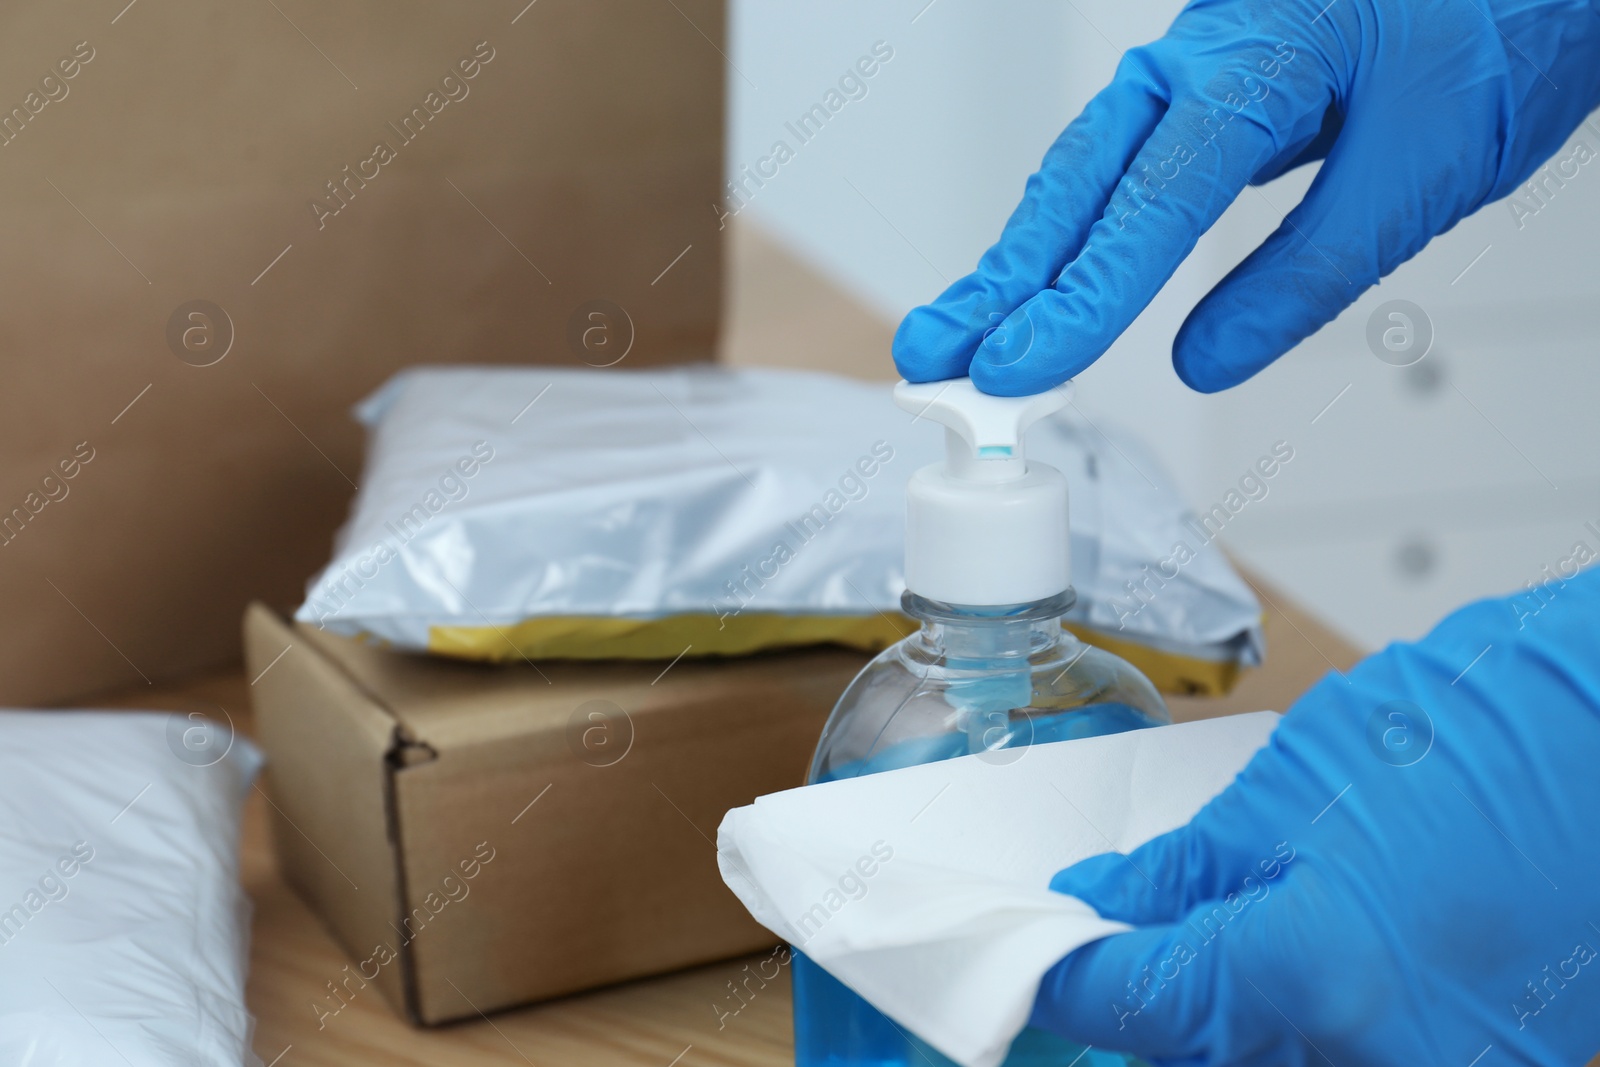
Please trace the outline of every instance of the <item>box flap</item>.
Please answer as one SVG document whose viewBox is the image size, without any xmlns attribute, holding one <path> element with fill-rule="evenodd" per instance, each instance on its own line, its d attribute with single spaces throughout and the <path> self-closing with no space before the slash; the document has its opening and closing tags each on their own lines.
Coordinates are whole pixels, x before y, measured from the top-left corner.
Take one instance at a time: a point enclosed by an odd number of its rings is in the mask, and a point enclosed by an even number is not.
<svg viewBox="0 0 1600 1067">
<path fill-rule="evenodd" d="M 340 636 L 302 622 L 294 627 L 301 641 L 316 649 L 395 720 L 405 741 L 441 752 L 540 732 L 560 743 L 569 724 L 581 734 L 587 718 L 577 710 L 590 701 L 604 700 L 634 719 L 693 703 L 727 708 L 730 714 L 760 714 L 760 693 L 780 679 L 790 699 L 830 707 L 847 679 L 866 661 L 863 653 L 827 647 L 787 651 L 739 658 L 683 659 L 671 664 L 657 661 L 542 661 L 538 663 L 484 664 L 400 652 Z M 676 729 L 669 720 L 663 729 Z"/>
<path fill-rule="evenodd" d="M 278 863 L 287 881 L 312 904 L 356 963 L 339 974 L 329 974 L 315 983 L 320 998 L 323 980 L 344 991 L 310 1003 L 336 1015 L 346 997 L 370 981 L 395 1005 L 407 1004 L 405 972 L 396 962 L 402 948 L 392 925 L 401 911 L 398 861 L 392 828 L 390 755 L 397 748 L 396 723 L 332 661 L 322 656 L 267 607 L 252 603 L 244 618 L 244 643 L 258 736 L 269 757 L 265 773 Z"/>
</svg>

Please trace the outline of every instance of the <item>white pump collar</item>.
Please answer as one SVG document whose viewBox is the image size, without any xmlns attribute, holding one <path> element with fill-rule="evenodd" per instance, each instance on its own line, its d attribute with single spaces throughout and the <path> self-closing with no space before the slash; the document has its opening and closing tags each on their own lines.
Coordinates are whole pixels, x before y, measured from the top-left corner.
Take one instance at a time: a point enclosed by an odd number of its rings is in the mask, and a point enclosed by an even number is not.
<svg viewBox="0 0 1600 1067">
<path fill-rule="evenodd" d="M 1020 604 L 1059 595 L 1069 588 L 1067 483 L 1055 468 L 1026 461 L 1022 440 L 1027 427 L 1069 403 L 1071 382 L 1029 397 L 1001 397 L 980 393 L 968 378 L 928 383 L 898 383 L 893 394 L 900 408 L 946 426 L 947 460 L 918 470 L 907 489 L 906 581 L 909 591 L 932 600 L 955 605 L 986 606 Z"/>
</svg>

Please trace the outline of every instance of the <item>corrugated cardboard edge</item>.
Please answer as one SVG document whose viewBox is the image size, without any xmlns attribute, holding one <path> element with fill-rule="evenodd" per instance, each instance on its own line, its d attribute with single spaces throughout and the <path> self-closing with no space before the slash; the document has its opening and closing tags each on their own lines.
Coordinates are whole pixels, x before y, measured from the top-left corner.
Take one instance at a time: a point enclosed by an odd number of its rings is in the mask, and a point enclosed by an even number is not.
<svg viewBox="0 0 1600 1067">
<path fill-rule="evenodd" d="M 305 644 L 284 620 L 261 603 L 252 603 L 244 616 L 244 646 L 258 736 L 268 757 L 265 774 L 276 851 L 283 877 L 311 906 L 356 963 L 328 980 L 351 996 L 364 984 L 375 984 L 394 1007 L 414 1022 L 419 1021 L 409 947 L 393 925 L 403 910 L 400 875 L 402 859 L 393 808 L 393 768 L 415 761 L 390 713 L 317 650 Z M 340 1003 L 329 993 L 326 1009 L 336 1010 Z M 386 947 L 392 958 L 385 964 L 379 946 Z"/>
<path fill-rule="evenodd" d="M 824 648 L 680 666 L 661 688 L 659 664 L 624 662 L 601 674 L 590 664 L 552 670 L 555 692 L 530 682 L 522 696 L 504 668 L 396 656 L 287 621 L 257 603 L 245 615 L 245 641 L 260 738 L 267 753 L 276 840 L 282 872 L 353 958 L 327 994 L 332 1009 L 341 983 L 378 984 L 394 1008 L 415 1024 L 431 1025 L 734 956 L 770 946 L 770 937 L 726 890 L 705 852 L 707 832 L 727 809 L 802 780 L 807 756 L 836 696 L 866 661 L 863 653 Z M 509 817 L 522 847 L 507 850 L 493 878 L 452 899 L 453 934 L 418 939 L 407 920 L 474 841 L 501 840 Z M 642 743 L 629 761 L 594 765 L 573 751 L 568 705 L 606 693 Z M 651 871 L 666 872 L 641 907 L 636 881 Z M 620 829 L 597 846 L 592 833 L 572 835 L 584 826 Z M 382 967 L 370 963 L 379 944 L 395 955 Z M 577 922 L 597 916 L 607 925 L 599 934 Z M 515 733 L 505 730 L 509 705 L 514 705 Z"/>
</svg>

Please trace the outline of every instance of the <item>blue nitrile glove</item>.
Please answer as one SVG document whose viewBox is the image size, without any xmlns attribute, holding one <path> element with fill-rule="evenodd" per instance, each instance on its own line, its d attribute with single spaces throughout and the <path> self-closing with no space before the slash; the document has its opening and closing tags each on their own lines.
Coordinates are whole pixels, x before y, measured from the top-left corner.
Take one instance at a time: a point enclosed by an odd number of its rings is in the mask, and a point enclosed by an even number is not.
<svg viewBox="0 0 1600 1067">
<path fill-rule="evenodd" d="M 1173 359 L 1181 380 L 1206 393 L 1233 386 L 1254 374 L 1330 320 L 1381 278 L 1467 214 L 1506 195 L 1556 151 L 1600 100 L 1600 13 L 1595 0 L 1192 0 L 1162 39 L 1128 52 L 1111 82 L 1052 145 L 999 239 L 972 273 L 905 318 L 893 342 L 894 359 L 905 379 L 924 382 L 969 374 L 981 390 L 1006 396 L 1038 393 L 1084 370 L 1122 333 L 1246 184 L 1270 179 L 1304 162 L 1326 158 L 1309 191 L 1274 233 L 1200 302 L 1176 337 Z"/>
<path fill-rule="evenodd" d="M 1051 886 L 1138 928 L 1080 948 L 1046 973 L 1032 1023 L 1099 1047 L 1135 1052 L 1158 1064 L 1498 1067 L 1507 1064 L 1582 1064 L 1600 1049 L 1600 568 L 1514 598 L 1479 602 L 1453 613 L 1419 643 L 1392 645 L 1343 677 L 1332 673 L 1299 700 L 1236 781 L 1189 824 L 1132 852 L 1094 857 L 1057 874 Z"/>
</svg>

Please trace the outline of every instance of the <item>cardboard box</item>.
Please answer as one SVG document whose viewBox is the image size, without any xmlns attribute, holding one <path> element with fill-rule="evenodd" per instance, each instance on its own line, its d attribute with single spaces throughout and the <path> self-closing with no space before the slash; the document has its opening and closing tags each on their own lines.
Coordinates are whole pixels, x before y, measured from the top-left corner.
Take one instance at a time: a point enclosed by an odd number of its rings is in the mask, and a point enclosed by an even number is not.
<svg viewBox="0 0 1600 1067">
<path fill-rule="evenodd" d="M 235 624 L 252 598 L 290 607 L 327 554 L 359 475 L 363 436 L 348 408 L 400 368 L 418 362 L 599 362 L 579 345 L 596 300 L 627 313 L 604 320 L 612 340 L 634 339 L 621 368 L 712 358 L 720 306 L 724 58 L 722 0 L 612 0 L 595 4 L 459 2 L 216 4 L 208 0 L 118 1 L 105 10 L 73 4 L 17 4 L 0 8 L 0 67 L 11 73 L 0 99 L 0 194 L 12 208 L 0 222 L 0 267 L 17 295 L 0 326 L 8 361 L 0 439 L 0 592 L 0 703 L 61 702 L 95 690 L 168 678 L 236 659 Z"/>
<path fill-rule="evenodd" d="M 841 649 L 817 649 L 723 660 L 483 665 L 400 654 L 288 622 L 257 603 L 244 616 L 245 643 L 259 738 L 265 750 L 276 847 L 284 876 L 312 905 L 353 958 L 317 1010 L 334 1013 L 365 984 L 377 985 L 395 1007 L 415 1022 L 435 1024 L 604 984 L 739 955 L 773 943 L 720 881 L 713 842 L 722 814 L 762 794 L 800 784 L 827 713 L 867 657 Z"/>
</svg>

